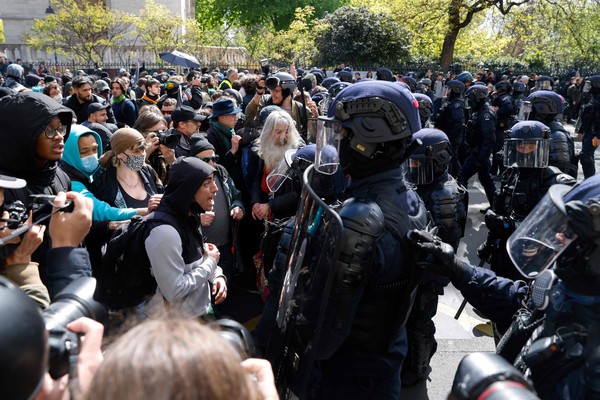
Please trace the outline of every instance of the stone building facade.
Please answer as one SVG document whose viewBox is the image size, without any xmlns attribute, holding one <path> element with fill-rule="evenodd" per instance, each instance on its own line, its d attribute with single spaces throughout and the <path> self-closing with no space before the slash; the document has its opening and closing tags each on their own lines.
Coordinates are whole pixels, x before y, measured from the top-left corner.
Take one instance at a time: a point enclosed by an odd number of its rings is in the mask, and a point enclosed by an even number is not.
<svg viewBox="0 0 600 400">
<path fill-rule="evenodd" d="M 22 35 L 30 30 L 34 23 L 34 19 L 44 18 L 50 5 L 49 0 L 0 0 L 0 18 L 3 22 L 5 34 L 5 42 L 0 42 L 0 53 L 4 53 L 8 60 L 22 59 L 24 61 L 47 61 L 52 62 L 55 54 L 49 54 L 43 50 L 36 50 L 28 46 Z M 179 16 L 187 18 L 194 18 L 195 12 L 195 0 L 155 0 L 156 3 L 166 6 L 173 16 Z M 104 4 L 110 9 L 119 10 L 134 14 L 138 14 L 145 5 L 145 0 L 104 0 Z M 119 60 L 109 54 L 106 62 L 118 62 Z M 65 61 L 58 56 L 59 63 Z M 83 0 L 87 1 L 103 1 L 101 0 Z"/>
</svg>

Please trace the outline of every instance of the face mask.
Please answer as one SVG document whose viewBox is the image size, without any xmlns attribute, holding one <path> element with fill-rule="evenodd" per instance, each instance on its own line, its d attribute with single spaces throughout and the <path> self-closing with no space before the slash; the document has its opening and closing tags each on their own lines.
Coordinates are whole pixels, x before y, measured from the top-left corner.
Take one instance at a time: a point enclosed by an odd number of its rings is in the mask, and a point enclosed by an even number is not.
<svg viewBox="0 0 600 400">
<path fill-rule="evenodd" d="M 94 172 L 98 167 L 99 163 L 97 154 L 92 155 L 81 158 L 82 166 L 84 171 L 90 174 Z"/>
<path fill-rule="evenodd" d="M 145 163 L 145 155 L 130 155 L 132 156 L 127 156 L 127 160 L 124 162 L 127 167 L 133 171 L 137 172 L 141 170 L 143 167 Z"/>
</svg>

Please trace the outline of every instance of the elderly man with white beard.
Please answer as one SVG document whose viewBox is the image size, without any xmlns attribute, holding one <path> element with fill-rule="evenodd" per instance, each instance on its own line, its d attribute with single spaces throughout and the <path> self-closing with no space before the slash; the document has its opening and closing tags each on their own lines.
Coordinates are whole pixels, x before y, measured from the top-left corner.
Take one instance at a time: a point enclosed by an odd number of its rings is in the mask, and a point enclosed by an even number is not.
<svg viewBox="0 0 600 400">
<path fill-rule="evenodd" d="M 251 195 L 252 213 L 253 219 L 266 219 L 270 221 L 287 217 L 294 215 L 297 206 L 297 202 L 290 204 L 282 199 L 278 200 L 280 196 L 269 196 L 270 192 L 266 182 L 267 177 L 272 170 L 284 157 L 287 150 L 300 148 L 305 144 L 300 135 L 291 116 L 286 111 L 273 111 L 266 119 L 258 144 L 258 153 L 260 160 Z"/>
</svg>

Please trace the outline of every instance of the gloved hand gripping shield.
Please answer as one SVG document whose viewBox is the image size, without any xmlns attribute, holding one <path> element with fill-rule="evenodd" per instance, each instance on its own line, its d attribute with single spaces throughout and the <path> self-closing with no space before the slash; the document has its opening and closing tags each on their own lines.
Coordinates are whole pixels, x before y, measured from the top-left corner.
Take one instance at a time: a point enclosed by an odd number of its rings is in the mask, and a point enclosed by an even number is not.
<svg viewBox="0 0 600 400">
<path fill-rule="evenodd" d="M 523 276 L 530 279 L 534 278 L 554 263 L 564 251 L 577 237 L 573 229 L 569 226 L 563 197 L 572 187 L 565 185 L 558 184 L 552 186 L 545 195 L 527 217 L 510 236 L 506 245 L 507 251 L 512 261 Z"/>
</svg>

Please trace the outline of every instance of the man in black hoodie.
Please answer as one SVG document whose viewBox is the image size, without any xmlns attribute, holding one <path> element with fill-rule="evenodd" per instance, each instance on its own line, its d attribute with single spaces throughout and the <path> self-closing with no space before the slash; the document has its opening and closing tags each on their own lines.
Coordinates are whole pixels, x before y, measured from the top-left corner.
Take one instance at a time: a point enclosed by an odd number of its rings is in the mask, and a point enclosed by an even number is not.
<svg viewBox="0 0 600 400">
<path fill-rule="evenodd" d="M 216 305 L 225 300 L 227 293 L 226 280 L 221 269 L 218 265 L 220 254 L 215 244 L 204 242 L 200 225 L 200 213 L 212 211 L 214 204 L 214 199 L 218 191 L 214 177 L 215 169 L 205 162 L 195 157 L 179 157 L 171 167 L 169 174 L 169 181 L 160 204 L 149 220 L 154 218 L 169 221 L 169 223 L 160 224 L 152 228 L 145 242 L 145 246 L 158 287 L 155 295 L 149 302 L 146 311 L 148 315 L 161 314 L 167 310 L 185 317 L 202 318 L 213 315 L 211 300 L 212 294 Z"/>
<path fill-rule="evenodd" d="M 0 139 L 4 145 L 0 147 L 0 173 L 27 180 L 25 188 L 4 190 L 5 207 L 19 201 L 28 209 L 32 209 L 34 223 L 52 211 L 52 206 L 33 204 L 31 195 L 53 195 L 70 190 L 70 178 L 58 167 L 58 162 L 61 160 L 65 141 L 69 134 L 73 117 L 72 111 L 44 94 L 28 91 L 0 98 Z M 51 297 L 72 280 L 80 276 L 90 276 L 89 261 L 81 269 L 63 270 L 46 270 L 46 255 L 50 242 L 47 234 L 44 242 L 32 256 L 32 261 L 40 263 L 40 272 L 42 279 L 49 289 Z M 75 257 L 88 260 L 86 249 L 69 248 L 59 257 Z M 0 258 L 4 259 L 15 249 L 16 245 L 9 244 L 0 248 Z"/>
</svg>

